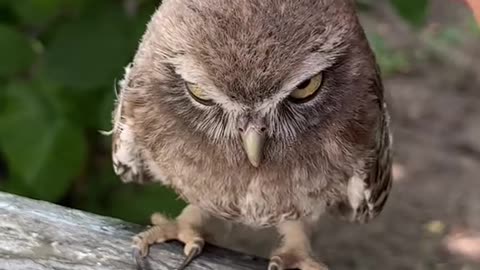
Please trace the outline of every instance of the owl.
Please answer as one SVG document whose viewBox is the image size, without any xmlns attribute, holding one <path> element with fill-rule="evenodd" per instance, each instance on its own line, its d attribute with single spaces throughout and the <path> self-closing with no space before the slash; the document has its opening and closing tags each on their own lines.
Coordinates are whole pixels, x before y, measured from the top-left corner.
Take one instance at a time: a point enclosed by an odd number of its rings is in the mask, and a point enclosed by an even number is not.
<svg viewBox="0 0 480 270">
<path fill-rule="evenodd" d="M 133 238 L 139 256 L 147 256 L 149 245 L 170 240 L 178 240 L 184 243 L 185 261 L 181 269 L 200 254 L 205 243 L 206 222 L 213 217 L 257 228 L 274 227 L 283 240 L 271 253 L 268 270 L 298 269 L 305 270 L 324 270 L 328 267 L 313 255 L 310 242 L 312 230 L 322 214 L 330 214 L 354 222 L 365 223 L 376 217 L 384 208 L 392 183 L 391 165 L 392 161 L 389 116 L 378 66 L 356 14 L 353 0 L 164 0 L 148 24 L 132 63 L 127 66 L 124 77 L 120 84 L 114 114 L 112 135 L 114 172 L 125 182 L 145 183 L 154 182 L 171 187 L 189 204 L 175 220 L 169 219 L 158 213 L 151 215 L 152 227 Z"/>
</svg>

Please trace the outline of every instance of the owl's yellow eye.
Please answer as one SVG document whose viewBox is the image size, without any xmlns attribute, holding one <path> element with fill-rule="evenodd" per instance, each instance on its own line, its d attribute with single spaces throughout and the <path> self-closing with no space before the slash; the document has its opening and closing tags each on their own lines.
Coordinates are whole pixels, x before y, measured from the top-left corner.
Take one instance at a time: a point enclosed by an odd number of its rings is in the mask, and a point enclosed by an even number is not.
<svg viewBox="0 0 480 270">
<path fill-rule="evenodd" d="M 186 88 L 187 86 L 188 91 L 195 101 L 196 101 L 204 105 L 209 106 L 214 105 L 214 102 L 209 98 L 208 97 L 205 92 L 199 85 L 191 83 L 186 83 Z"/>
<path fill-rule="evenodd" d="M 320 88 L 322 84 L 323 79 L 323 75 L 324 74 L 320 73 L 319 74 L 305 81 L 298 85 L 294 91 L 289 95 L 290 99 L 294 102 L 304 102 L 308 101 L 316 95 L 313 94 L 317 93 Z"/>
</svg>

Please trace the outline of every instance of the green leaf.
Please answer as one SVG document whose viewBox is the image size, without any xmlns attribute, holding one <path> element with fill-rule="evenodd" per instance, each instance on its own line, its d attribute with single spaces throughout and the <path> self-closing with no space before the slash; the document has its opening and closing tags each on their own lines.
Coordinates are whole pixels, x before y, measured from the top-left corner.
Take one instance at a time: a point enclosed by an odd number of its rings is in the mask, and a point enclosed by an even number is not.
<svg viewBox="0 0 480 270">
<path fill-rule="evenodd" d="M 0 84 L 0 116 L 5 109 L 6 105 L 6 95 L 5 86 L 1 81 Z"/>
<path fill-rule="evenodd" d="M 104 105 L 105 100 L 104 96 L 108 94 L 111 98 L 112 105 L 114 100 L 113 96 L 114 91 L 113 86 L 109 88 L 89 89 L 86 91 L 81 91 L 73 89 L 61 87 L 56 82 L 40 77 L 34 77 L 34 81 L 40 81 L 41 86 L 36 89 L 41 92 L 45 99 L 49 100 L 51 107 L 54 107 L 57 112 L 80 127 L 98 130 L 103 126 L 99 124 L 99 115 L 103 115 Z"/>
<path fill-rule="evenodd" d="M 23 83 L 16 83 L 10 85 L 6 90 L 6 107 L 0 115 L 0 146 L 5 155 L 10 172 L 32 191 L 34 197 L 45 200 L 56 201 L 62 198 L 68 190 L 74 178 L 78 176 L 84 166 L 86 159 L 86 142 L 82 130 L 64 118 L 62 114 L 56 114 L 47 97 L 42 96 L 41 91 L 37 91 L 38 85 L 30 85 Z"/>
<path fill-rule="evenodd" d="M 357 0 L 356 3 L 357 8 L 361 11 L 369 11 L 373 7 L 375 3 L 374 4 L 372 0 Z"/>
<path fill-rule="evenodd" d="M 427 13 L 428 5 L 429 4 L 428 0 L 389 0 L 398 14 L 409 22 L 412 26 L 417 27 L 422 26 L 425 22 Z"/>
<path fill-rule="evenodd" d="M 147 224 L 150 216 L 155 212 L 160 212 L 168 216 L 173 217 L 177 216 L 186 205 L 184 201 L 180 200 L 176 194 L 171 190 L 158 184 L 151 184 L 142 186 L 128 185 L 124 184 L 121 188 L 112 195 L 110 203 L 110 208 L 109 212 L 115 217 L 133 222 Z"/>
<path fill-rule="evenodd" d="M 407 56 L 401 51 L 397 51 L 391 48 L 385 44 L 384 38 L 377 34 L 371 33 L 367 33 L 368 40 L 374 52 L 378 63 L 382 72 L 383 76 L 387 77 L 395 74 L 409 71 L 411 67 Z"/>
<path fill-rule="evenodd" d="M 125 187 L 117 175 L 115 175 L 110 154 L 108 156 L 101 158 L 97 158 L 94 166 L 87 177 L 88 181 L 85 186 L 87 187 L 82 191 L 72 194 L 72 202 L 80 209 L 102 215 L 111 215 L 110 211 L 110 202 L 109 200 L 114 192 L 120 188 Z M 106 151 L 110 153 L 111 149 Z"/>
<path fill-rule="evenodd" d="M 105 131 L 112 129 L 112 115 L 114 108 L 116 96 L 113 87 L 110 91 L 105 92 L 105 94 L 102 100 L 102 102 L 99 109 L 97 127 L 99 129 Z"/>
<path fill-rule="evenodd" d="M 0 0 L 0 24 L 4 23 L 9 24 L 13 24 L 16 22 L 15 18 L 16 20 L 15 16 L 9 6 L 10 5 L 9 1 L 11 0 Z"/>
<path fill-rule="evenodd" d="M 51 43 L 46 46 L 46 75 L 51 79 L 59 82 L 65 86 L 74 89 L 90 89 L 105 86 L 113 87 L 113 83 L 116 76 L 121 73 L 122 68 L 128 61 L 133 53 L 129 45 L 129 35 L 125 28 L 126 23 L 125 19 L 121 13 L 107 10 L 98 14 L 93 17 L 87 17 L 61 26 L 55 34 Z"/>
<path fill-rule="evenodd" d="M 102 97 L 106 90 L 102 88 L 103 89 L 94 89 L 82 92 L 68 89 L 62 89 L 63 91 L 57 94 L 61 101 L 63 115 L 71 121 L 84 128 L 88 128 L 96 130 L 100 128 L 98 122 L 99 110 L 103 109 L 101 106 L 103 101 Z"/>
<path fill-rule="evenodd" d="M 11 174 L 10 174 L 8 179 L 1 185 L 1 190 L 14 194 L 25 197 L 30 197 L 34 196 L 34 192 L 26 185 L 25 185 L 23 181 L 16 176 Z"/>
<path fill-rule="evenodd" d="M 476 19 L 472 16 L 468 21 L 468 24 L 469 32 L 473 33 L 475 36 L 476 37 L 480 36 L 480 26 Z"/>
<path fill-rule="evenodd" d="M 30 41 L 19 32 L 12 28 L 8 26 L 0 24 L 0 77 L 4 76 L 5 77 L 11 76 L 24 70 L 30 67 L 34 60 L 35 55 L 32 47 Z"/>
<path fill-rule="evenodd" d="M 457 46 L 463 43 L 461 42 L 464 41 L 466 36 L 464 32 L 459 29 L 455 27 L 446 27 L 444 28 L 440 31 L 439 32 L 435 38 L 440 42 L 445 44 L 449 46 Z"/>
<path fill-rule="evenodd" d="M 40 25 L 44 25 L 48 23 L 61 13 L 62 9 L 63 0 L 22 0 L 20 1 L 12 1 L 12 7 L 15 13 L 20 19 L 24 24 L 37 26 Z"/>
</svg>

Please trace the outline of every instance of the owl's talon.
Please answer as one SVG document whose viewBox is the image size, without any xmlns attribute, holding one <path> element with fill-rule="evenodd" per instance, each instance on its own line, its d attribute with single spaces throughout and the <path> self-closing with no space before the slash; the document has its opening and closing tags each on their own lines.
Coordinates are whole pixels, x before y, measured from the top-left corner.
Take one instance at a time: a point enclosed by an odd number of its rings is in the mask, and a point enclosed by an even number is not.
<svg viewBox="0 0 480 270">
<path fill-rule="evenodd" d="M 275 264 L 269 264 L 268 269 L 269 270 L 283 270 L 281 267 Z"/>
<path fill-rule="evenodd" d="M 328 267 L 322 263 L 316 261 L 310 257 L 306 255 L 301 255 L 293 253 L 287 253 L 271 256 L 267 270 L 285 270 L 290 269 L 311 270 L 328 270 Z"/>
<path fill-rule="evenodd" d="M 182 264 L 181 265 L 177 270 L 184 270 L 193 260 L 195 258 L 201 253 L 204 245 L 204 240 L 202 239 L 195 239 L 194 241 L 187 243 L 186 243 L 184 251 L 186 257 Z"/>
<path fill-rule="evenodd" d="M 138 234 L 140 235 L 136 235 L 133 239 L 134 246 L 134 250 L 133 251 L 135 256 L 139 256 L 143 258 L 147 256 L 148 256 L 149 250 L 149 246 L 148 244 L 142 236 L 142 234 Z"/>
<path fill-rule="evenodd" d="M 204 244 L 204 240 L 200 238 L 196 238 L 191 241 L 192 242 L 187 242 L 185 245 L 184 249 L 184 253 L 187 257 L 194 256 L 192 257 L 198 256 L 201 252 L 203 248 Z"/>
<path fill-rule="evenodd" d="M 132 256 L 136 266 L 136 270 L 151 270 L 151 268 L 147 260 L 145 260 L 145 256 L 144 256 L 141 254 L 141 250 L 137 248 L 133 248 L 132 252 Z"/>
<path fill-rule="evenodd" d="M 274 256 L 269 260 L 268 270 L 284 270 L 283 263 L 282 259 L 278 256 Z"/>
</svg>

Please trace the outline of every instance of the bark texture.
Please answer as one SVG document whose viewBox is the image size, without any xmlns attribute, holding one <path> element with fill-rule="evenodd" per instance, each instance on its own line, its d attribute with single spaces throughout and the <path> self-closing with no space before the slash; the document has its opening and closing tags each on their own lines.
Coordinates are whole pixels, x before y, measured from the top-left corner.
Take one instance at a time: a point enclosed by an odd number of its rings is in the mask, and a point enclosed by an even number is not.
<svg viewBox="0 0 480 270">
<path fill-rule="evenodd" d="M 103 270 L 121 270 L 136 269 L 132 258 L 131 237 L 142 229 L 142 227 L 119 220 L 100 216 L 47 203 L 4 193 L 0 193 L 0 270 L 44 270 L 48 269 L 63 270 L 90 270 L 94 269 Z M 243 255 L 211 246 L 206 246 L 204 253 L 193 262 L 187 269 L 196 270 L 247 270 L 266 269 L 266 260 Z M 169 243 L 153 246 L 148 259 L 149 268 L 156 270 L 176 269 L 181 263 L 184 257 L 182 244 L 176 243 Z"/>
</svg>

